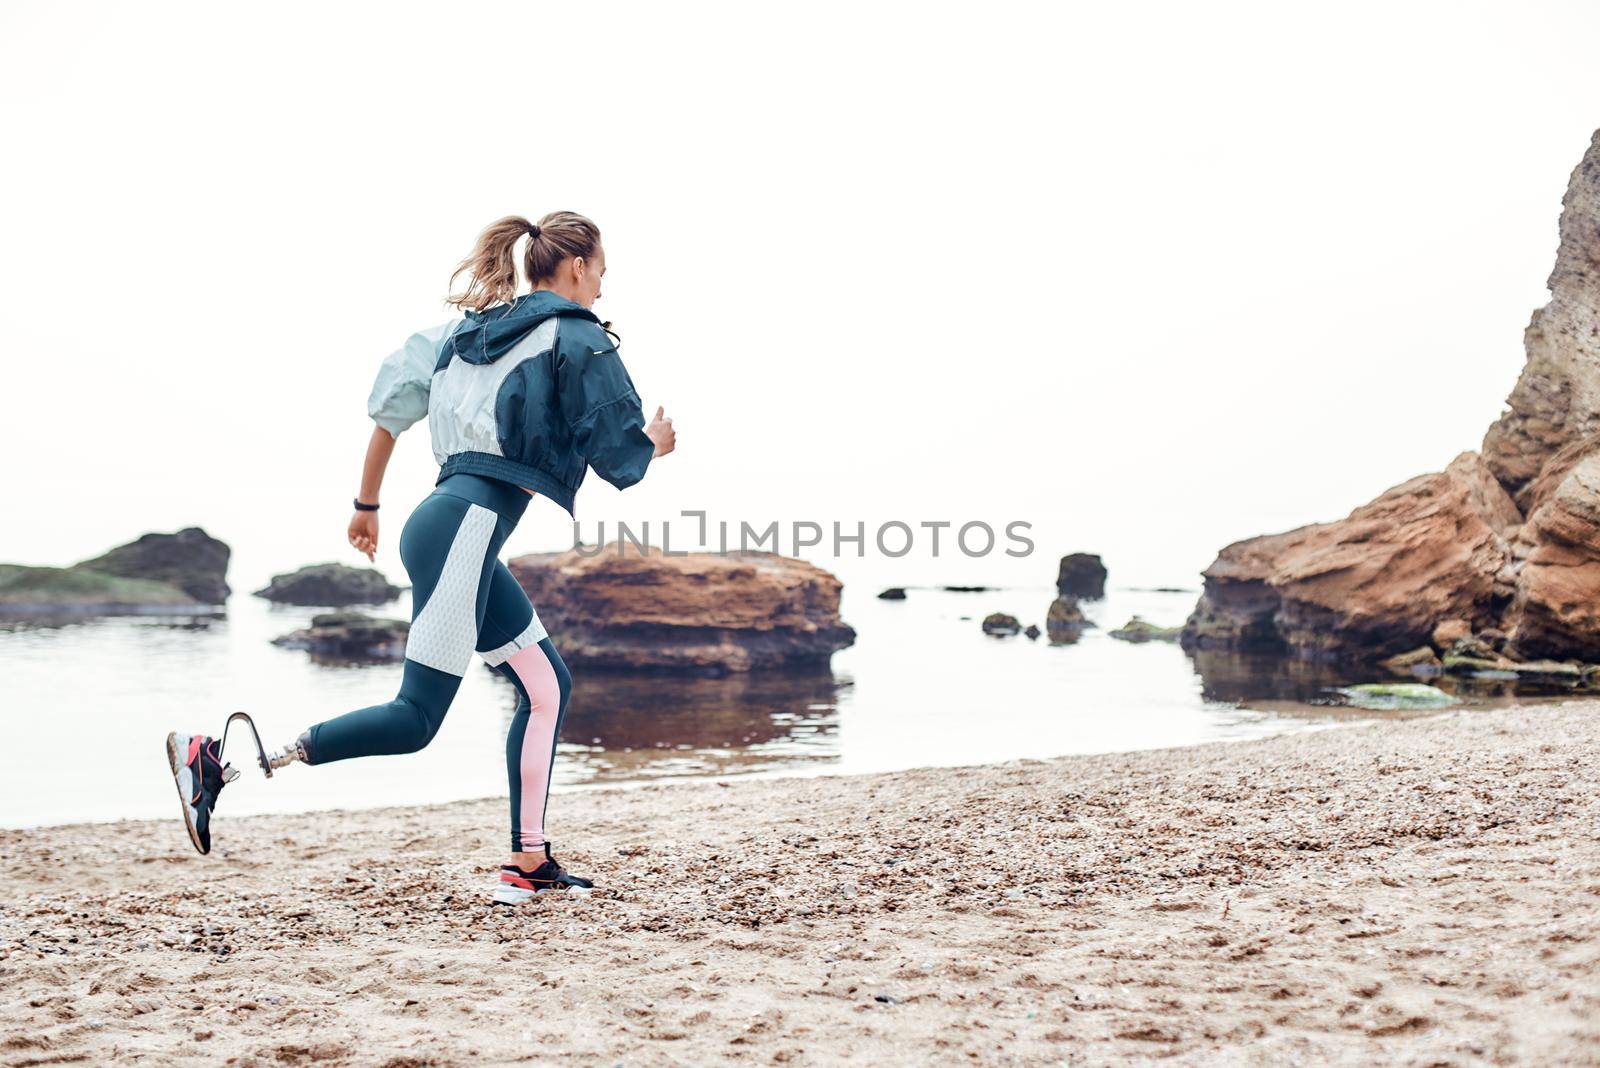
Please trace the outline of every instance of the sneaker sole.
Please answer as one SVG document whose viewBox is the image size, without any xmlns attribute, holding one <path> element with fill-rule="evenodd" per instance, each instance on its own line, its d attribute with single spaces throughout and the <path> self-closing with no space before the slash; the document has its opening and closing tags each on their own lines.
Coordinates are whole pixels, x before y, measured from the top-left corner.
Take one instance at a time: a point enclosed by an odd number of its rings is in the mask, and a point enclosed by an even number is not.
<svg viewBox="0 0 1600 1068">
<path fill-rule="evenodd" d="M 195 813 L 189 800 L 193 795 L 193 776 L 186 763 L 184 753 L 187 748 L 188 736 L 181 736 L 172 731 L 166 738 L 166 748 L 169 762 L 178 794 L 185 825 L 192 843 L 203 856 L 209 852 L 202 845 L 195 826 Z"/>
<path fill-rule="evenodd" d="M 492 895 L 492 903 L 506 905 L 518 905 L 526 902 L 537 894 L 550 892 L 552 888 L 533 890 L 503 885 L 494 888 Z"/>
</svg>

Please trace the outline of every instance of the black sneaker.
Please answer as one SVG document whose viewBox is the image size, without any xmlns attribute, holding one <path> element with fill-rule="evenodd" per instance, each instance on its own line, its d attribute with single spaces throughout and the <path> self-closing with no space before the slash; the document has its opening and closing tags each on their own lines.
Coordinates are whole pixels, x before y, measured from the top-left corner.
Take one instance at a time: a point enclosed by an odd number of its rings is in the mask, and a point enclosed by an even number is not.
<svg viewBox="0 0 1600 1068">
<path fill-rule="evenodd" d="M 238 777 L 239 772 L 230 765 L 221 764 L 219 740 L 203 735 L 184 735 L 173 732 L 167 736 L 167 753 L 179 795 L 185 822 L 192 842 L 202 855 L 210 852 L 210 818 L 222 787 Z"/>
<path fill-rule="evenodd" d="M 579 889 L 592 889 L 593 881 L 568 873 L 552 856 L 549 842 L 544 845 L 546 860 L 530 872 L 514 865 L 501 866 L 499 884 L 493 892 L 494 903 L 513 905 L 523 903 L 536 894 L 552 890 Z"/>
</svg>

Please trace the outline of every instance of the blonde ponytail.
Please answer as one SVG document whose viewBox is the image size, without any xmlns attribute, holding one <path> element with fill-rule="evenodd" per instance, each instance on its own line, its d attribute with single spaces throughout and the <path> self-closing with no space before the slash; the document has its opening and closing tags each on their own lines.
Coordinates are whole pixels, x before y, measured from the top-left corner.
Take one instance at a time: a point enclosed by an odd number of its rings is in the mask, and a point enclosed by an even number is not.
<svg viewBox="0 0 1600 1068">
<path fill-rule="evenodd" d="M 531 287 L 555 276 L 557 267 L 570 256 L 592 258 L 600 240 L 599 228 L 589 219 L 574 212 L 559 211 L 545 215 L 535 224 L 520 216 L 506 216 L 491 224 L 481 232 L 471 253 L 460 263 L 451 277 L 451 286 L 463 273 L 469 277 L 465 291 L 447 298 L 447 303 L 463 308 L 479 311 L 499 303 L 510 303 L 517 295 L 519 280 L 514 247 L 522 235 L 530 236 L 523 258 L 523 275 Z"/>
</svg>

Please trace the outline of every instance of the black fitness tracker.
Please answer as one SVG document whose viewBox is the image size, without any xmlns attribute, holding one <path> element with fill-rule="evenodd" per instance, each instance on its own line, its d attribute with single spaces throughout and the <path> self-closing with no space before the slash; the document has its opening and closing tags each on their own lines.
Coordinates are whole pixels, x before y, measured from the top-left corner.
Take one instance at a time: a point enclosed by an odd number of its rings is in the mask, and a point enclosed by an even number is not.
<svg viewBox="0 0 1600 1068">
<path fill-rule="evenodd" d="M 359 511 L 375 511 L 379 510 L 379 503 L 367 504 L 360 501 L 357 497 L 353 502 L 355 509 Z"/>
</svg>

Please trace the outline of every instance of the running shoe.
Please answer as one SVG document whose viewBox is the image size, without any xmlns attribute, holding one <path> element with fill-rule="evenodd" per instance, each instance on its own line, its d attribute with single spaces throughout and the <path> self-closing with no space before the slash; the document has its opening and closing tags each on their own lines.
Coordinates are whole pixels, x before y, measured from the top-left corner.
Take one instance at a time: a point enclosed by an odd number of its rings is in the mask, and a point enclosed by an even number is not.
<svg viewBox="0 0 1600 1068">
<path fill-rule="evenodd" d="M 167 753 L 180 799 L 184 820 L 193 845 L 202 854 L 208 854 L 210 849 L 210 820 L 219 794 L 223 786 L 237 778 L 239 773 L 231 764 L 223 765 L 220 759 L 220 741 L 205 735 L 185 735 L 174 732 L 167 736 Z"/>
<path fill-rule="evenodd" d="M 513 905 L 525 902 L 536 894 L 548 891 L 574 888 L 587 890 L 593 887 L 593 881 L 568 873 L 552 856 L 549 842 L 544 845 L 546 860 L 530 872 L 514 865 L 501 866 L 499 885 L 493 890 L 494 903 Z"/>
</svg>

